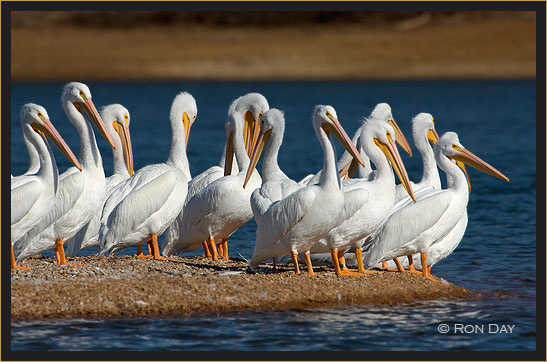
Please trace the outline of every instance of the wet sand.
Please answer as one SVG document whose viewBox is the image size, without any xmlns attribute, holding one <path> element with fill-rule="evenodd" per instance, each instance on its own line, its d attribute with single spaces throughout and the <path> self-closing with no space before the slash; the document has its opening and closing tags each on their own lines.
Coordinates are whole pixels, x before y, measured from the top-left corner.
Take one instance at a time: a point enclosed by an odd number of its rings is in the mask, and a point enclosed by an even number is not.
<svg viewBox="0 0 547 362">
<path fill-rule="evenodd" d="M 252 310 L 269 310 L 334 306 L 377 304 L 393 305 L 439 299 L 474 299 L 480 297 L 480 293 L 458 286 L 443 280 L 435 282 L 411 273 L 384 272 L 356 277 L 335 275 L 332 267 L 322 266 L 314 267 L 317 277 L 310 277 L 305 273 L 296 276 L 291 266 L 283 265 L 275 271 L 271 264 L 262 264 L 252 272 L 244 260 L 235 258 L 230 261 L 214 261 L 201 257 L 174 257 L 175 261 L 160 261 L 121 255 L 117 256 L 94 256 L 69 258 L 69 263 L 81 263 L 81 266 L 57 266 L 53 259 L 40 256 L 21 261 L 21 265 L 33 267 L 31 271 L 11 270 L 11 319 L 16 320 L 53 318 L 108 317 L 189 315 L 194 313 Z"/>
</svg>

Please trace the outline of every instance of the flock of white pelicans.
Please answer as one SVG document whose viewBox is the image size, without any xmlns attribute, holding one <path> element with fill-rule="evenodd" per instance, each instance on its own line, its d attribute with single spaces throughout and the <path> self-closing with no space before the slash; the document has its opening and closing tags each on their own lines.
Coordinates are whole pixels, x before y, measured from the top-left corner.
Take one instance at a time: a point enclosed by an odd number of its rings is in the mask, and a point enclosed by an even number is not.
<svg viewBox="0 0 547 362">
<path fill-rule="evenodd" d="M 410 182 L 395 143 L 411 155 L 411 148 L 393 118 L 390 105 L 379 103 L 350 140 L 342 127 L 332 106 L 318 105 L 313 108 L 312 126 L 324 152 L 322 170 L 297 182 L 286 176 L 276 161 L 285 128 L 284 112 L 270 107 L 265 97 L 258 93 L 250 93 L 238 98 L 230 105 L 225 125 L 226 145 L 219 164 L 192 178 L 186 152 L 191 127 L 196 119 L 197 107 L 193 96 L 184 91 L 175 97 L 170 112 L 172 139 L 170 153 L 165 163 L 149 165 L 134 173 L 129 127 L 130 119 L 129 111 L 119 104 L 108 105 L 99 113 L 93 104 L 90 90 L 84 83 L 72 82 L 64 87 L 61 99 L 64 111 L 79 134 L 80 154 L 76 157 L 56 130 L 43 107 L 31 103 L 23 105 L 20 116 L 24 139 L 30 155 L 30 166 L 27 173 L 11 178 L 11 222 L 12 268 L 29 269 L 18 265 L 18 261 L 49 249 L 55 249 L 58 264 L 67 264 L 66 255 L 72 256 L 85 247 L 99 246 L 102 254 L 111 254 L 121 249 L 136 245 L 138 257 L 168 260 L 174 254 L 203 248 L 206 256 L 219 261 L 229 261 L 227 241 L 231 234 L 254 217 L 257 225 L 255 246 L 250 265 L 251 269 L 271 257 L 275 268 L 283 257 L 290 256 L 296 273 L 300 274 L 298 256 L 302 254 L 309 275 L 314 275 L 311 259 L 329 255 L 337 275 L 363 275 L 377 268 L 418 273 L 432 280 L 431 267 L 451 253 L 461 241 L 467 225 L 467 206 L 470 189 L 464 163 L 484 172 L 507 181 L 507 177 L 465 148 L 452 131 L 439 138 L 431 114 L 421 112 L 412 119 L 412 131 L 415 144 L 423 159 L 423 176 L 419 182 Z M 92 126 L 83 112 L 113 148 L 114 174 L 106 179 Z M 75 166 L 59 174 L 48 137 Z M 345 253 L 355 254 L 358 269 L 352 270 L 346 266 Z M 336 138 L 346 150 L 338 161 L 334 144 Z M 446 188 L 442 190 L 438 167 L 446 173 Z M 254 170 L 263 152 L 262 173 Z M 149 255 L 144 255 L 141 245 L 146 241 Z M 160 250 L 157 237 L 165 234 Z M 396 185 L 394 172 L 402 183 Z"/>
</svg>

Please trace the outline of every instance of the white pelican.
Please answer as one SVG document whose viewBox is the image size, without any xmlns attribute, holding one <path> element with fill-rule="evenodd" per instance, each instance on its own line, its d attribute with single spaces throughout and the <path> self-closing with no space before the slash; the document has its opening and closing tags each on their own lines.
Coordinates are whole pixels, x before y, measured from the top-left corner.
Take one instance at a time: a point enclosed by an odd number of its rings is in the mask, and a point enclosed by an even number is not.
<svg viewBox="0 0 547 362">
<path fill-rule="evenodd" d="M 46 136 L 50 138 L 66 157 L 81 171 L 82 167 L 66 143 L 52 124 L 45 109 L 38 105 L 29 103 L 24 105 L 21 110 L 20 117 L 23 135 L 31 157 L 31 166 L 25 174 L 11 179 L 11 269 L 30 269 L 16 265 L 13 249 L 13 245 L 39 221 L 48 211 L 58 189 L 58 170 L 53 153 L 47 141 Z M 36 154 L 38 167 L 34 173 L 30 172 L 35 168 L 32 158 Z"/>
<path fill-rule="evenodd" d="M 392 115 L 392 108 L 386 103 L 378 103 L 374 108 L 368 118 L 369 119 L 379 119 L 385 121 L 393 127 L 394 131 L 394 137 L 397 144 L 411 156 L 412 156 L 412 151 L 409 144 Z M 337 162 L 337 168 L 343 176 L 349 175 L 349 177 L 359 168 L 359 178 L 374 178 L 375 174 L 370 166 L 370 162 L 367 156 L 363 154 L 361 154 L 362 159 L 365 166 L 359 167 L 357 162 L 348 151 L 345 151 Z M 302 185 L 318 183 L 321 172 L 320 170 L 316 175 L 308 175 L 298 183 Z M 357 144 L 360 134 L 361 136 L 363 126 L 361 125 L 352 137 L 352 144 Z"/>
<path fill-rule="evenodd" d="M 196 194 L 202 191 L 206 187 L 214 181 L 226 175 L 236 174 L 239 173 L 237 163 L 232 163 L 232 171 L 226 174 L 224 168 L 225 163 L 226 145 L 225 146 L 219 164 L 211 167 L 190 180 L 188 184 L 188 192 L 185 201 L 185 207 L 189 200 Z M 184 208 L 166 230 L 161 249 L 163 250 L 167 244 L 179 237 L 179 233 L 183 225 Z M 213 257 L 206 242 L 204 240 L 203 246 L 206 257 Z"/>
<path fill-rule="evenodd" d="M 262 215 L 265 210 L 255 209 L 257 207 L 263 206 L 256 203 L 255 196 L 259 196 L 273 202 L 284 198 L 300 188 L 297 182 L 292 180 L 280 169 L 277 159 L 278 153 L 282 142 L 285 125 L 284 115 L 282 111 L 272 108 L 263 115 L 260 122 L 261 126 L 260 134 L 252 154 L 249 166 L 246 175 L 244 186 L 245 187 L 255 168 L 263 150 L 264 156 L 262 164 L 262 182 L 261 187 L 255 190 L 251 199 L 254 214 Z"/>
<path fill-rule="evenodd" d="M 460 143 L 456 133 L 447 131 L 435 145 L 434 151 L 437 164 L 454 182 L 446 189 L 429 193 L 427 197 L 419 199 L 417 203 L 409 205 L 400 209 L 391 215 L 372 239 L 364 260 L 366 267 L 373 267 L 379 262 L 417 253 L 421 253 L 422 273 L 424 277 L 432 279 L 427 268 L 427 254 L 432 245 L 437 242 L 449 233 L 461 219 L 466 209 L 469 192 L 465 174 L 451 159 L 465 163 L 493 176 L 509 181 L 509 179 L 487 163 L 464 148 Z"/>
<path fill-rule="evenodd" d="M 395 144 L 395 132 L 391 125 L 380 119 L 368 118 L 360 128 L 362 132 L 359 138 L 359 146 L 376 167 L 376 175 L 371 181 L 360 179 L 343 180 L 345 196 L 345 207 L 348 211 L 346 219 L 339 219 L 339 224 L 331 230 L 312 247 L 311 253 L 324 253 L 330 251 L 335 270 L 337 275 L 357 275 L 346 269 L 343 253 L 347 246 L 355 246 L 355 253 L 360 273 L 366 272 L 362 264 L 361 247 L 365 237 L 369 236 L 379 227 L 389 214 L 395 201 L 395 181 L 391 165 L 401 181 L 409 195 L 414 199 L 414 197 L 406 171 Z"/>
<path fill-rule="evenodd" d="M 108 253 L 147 241 L 153 253 L 153 258 L 167 260 L 160 255 L 157 239 L 165 230 L 183 208 L 188 188 L 188 181 L 190 177 L 189 166 L 186 151 L 191 127 L 197 116 L 197 107 L 194 97 L 186 92 L 182 92 L 173 99 L 170 115 L 170 122 L 172 130 L 172 140 L 170 153 L 165 163 L 145 166 L 128 179 L 119 184 L 108 198 L 103 209 L 99 236 L 101 253 Z"/>
<path fill-rule="evenodd" d="M 411 182 L 412 191 L 416 192 L 424 188 L 428 188 L 431 190 L 441 190 L 441 183 L 433 150 L 429 143 L 435 144 L 438 141 L 439 137 L 435 129 L 433 116 L 428 113 L 418 113 L 412 120 L 412 132 L 415 145 L 422 158 L 423 168 L 423 172 L 422 179 L 417 183 Z M 408 195 L 402 184 L 396 186 L 396 201 L 403 199 Z M 411 272 L 415 272 L 412 255 L 408 256 L 408 265 Z M 393 259 L 399 271 L 403 271 L 403 266 L 407 266 L 405 261 L 402 265 L 398 259 Z M 387 261 L 382 262 L 382 268 L 386 270 L 393 270 L 388 267 Z"/>
<path fill-rule="evenodd" d="M 433 150 L 429 143 L 430 141 L 433 145 L 438 141 L 439 137 L 435 129 L 433 116 L 428 113 L 420 113 L 413 118 L 412 123 L 413 138 L 416 146 L 421 155 L 423 164 L 423 175 L 421 180 L 417 183 L 411 182 L 412 188 L 415 192 L 427 188 L 430 190 L 441 190 L 441 183 Z M 450 233 L 445 242 L 441 243 L 443 246 L 446 242 L 454 244 L 448 240 L 454 240 L 455 238 L 459 241 L 464 234 L 467 223 L 467 213 L 465 212 L 458 224 Z M 447 250 L 443 247 L 440 251 L 436 247 L 431 249 L 428 254 L 428 265 L 431 266 L 431 261 L 437 262 L 454 250 L 454 248 L 448 247 L 451 251 L 446 254 Z M 407 260 L 400 261 L 394 260 L 399 271 L 403 271 L 403 268 L 408 266 L 410 272 L 419 273 L 414 266 L 413 259 L 419 255 L 408 255 Z M 402 185 L 397 185 L 396 193 L 397 195 L 396 200 L 398 201 L 406 197 L 405 191 Z M 463 170 L 467 178 L 469 186 L 469 190 L 471 190 L 469 180 L 465 166 L 462 162 L 456 161 L 457 165 Z M 387 262 L 383 262 L 383 268 L 388 269 Z"/>
<path fill-rule="evenodd" d="M 255 220 L 260 219 L 263 214 L 267 211 L 267 206 L 274 202 L 284 198 L 296 191 L 302 186 L 288 177 L 280 168 L 277 160 L 280 147 L 282 142 L 285 126 L 285 121 L 283 112 L 277 109 L 271 109 L 262 116 L 261 121 L 260 134 L 252 154 L 249 166 L 246 175 L 244 188 L 258 162 L 263 150 L 264 156 L 262 163 L 262 182 L 261 187 L 256 189 L 251 196 L 251 206 Z M 276 258 L 274 258 L 274 267 L 276 267 Z"/>
<path fill-rule="evenodd" d="M 435 145 L 439 138 L 434 126 L 434 119 L 432 115 L 428 113 L 418 113 L 412 120 L 412 132 L 415 145 L 422 158 L 423 166 L 423 175 L 421 181 L 416 183 L 411 181 L 412 190 L 417 191 L 425 187 L 430 187 L 434 190 L 441 190 L 441 183 L 433 150 L 428 141 Z M 408 195 L 402 184 L 398 184 L 396 190 L 396 201 L 400 200 Z"/>
<path fill-rule="evenodd" d="M 98 239 L 100 224 L 100 220 L 104 203 L 118 184 L 127 179 L 133 175 L 133 159 L 129 128 L 130 124 L 130 115 L 128 110 L 120 104 L 112 104 L 102 108 L 100 113 L 105 124 L 109 134 L 114 135 L 113 139 L 116 149 L 113 149 L 113 174 L 106 178 L 106 186 L 102 204 L 99 210 L 83 228 L 71 239 L 66 242 L 66 247 L 65 254 L 68 256 L 74 256 L 81 250 L 88 247 L 100 245 Z"/>
<path fill-rule="evenodd" d="M 264 260 L 280 255 L 291 255 L 295 268 L 296 275 L 300 273 L 297 259 L 298 253 L 304 253 L 309 275 L 314 275 L 309 253 L 311 246 L 329 231 L 338 224 L 338 219 L 344 212 L 344 205 L 345 197 L 336 167 L 336 151 L 332 142 L 331 133 L 338 138 L 347 150 L 362 163 L 361 157 L 338 121 L 334 108 L 330 106 L 318 105 L 313 110 L 312 121 L 315 132 L 324 151 L 323 168 L 319 184 L 303 187 L 283 199 L 272 203 L 266 198 L 254 198 L 259 203 L 264 203 L 259 207 L 265 211 L 256 221 L 258 226 L 255 246 L 250 266 L 254 267 Z"/>
<path fill-rule="evenodd" d="M 245 149 L 248 155 L 252 150 L 251 144 L 258 134 L 259 128 L 256 124 L 263 112 L 269 108 L 266 98 L 262 95 L 258 93 L 249 93 L 234 100 L 230 106 L 228 112 L 231 117 L 242 117 L 245 123 L 244 132 Z M 199 193 L 214 181 L 224 176 L 233 175 L 239 173 L 238 165 L 229 160 L 230 164 L 226 164 L 226 150 L 228 146 L 229 138 L 228 138 L 218 166 L 213 166 L 203 172 L 191 180 L 188 185 L 188 193 L 185 202 L 185 208 L 190 199 Z M 179 239 L 182 234 L 184 226 L 184 208 L 166 231 L 162 246 L 162 250 Z M 206 257 L 213 257 L 205 239 L 202 243 Z M 223 239 L 222 243 L 224 256 L 227 258 L 227 239 Z"/>
<path fill-rule="evenodd" d="M 70 121 L 77 129 L 80 140 L 80 153 L 78 159 L 82 167 L 82 171 L 75 167 L 71 167 L 59 177 L 59 187 L 53 203 L 49 211 L 15 246 L 18 260 L 28 257 L 45 250 L 55 248 L 58 264 L 68 264 L 64 253 L 63 242 L 72 237 L 82 228 L 97 211 L 101 204 L 105 186 L 105 178 L 100 154 L 92 128 L 80 111 L 85 111 L 91 120 L 114 149 L 116 147 L 92 101 L 89 89 L 84 83 L 73 82 L 65 85 L 61 99 L 63 108 Z"/>
<path fill-rule="evenodd" d="M 227 238 L 239 228 L 251 219 L 253 215 L 250 204 L 251 193 L 261 185 L 261 177 L 256 173 L 250 180 L 250 187 L 243 188 L 245 173 L 249 164 L 248 150 L 245 149 L 245 133 L 247 141 L 252 143 L 258 134 L 259 128 L 257 124 L 250 133 L 251 123 L 260 118 L 263 112 L 268 110 L 269 106 L 265 98 L 261 94 L 253 93 L 236 99 L 231 105 L 226 122 L 226 128 L 227 142 L 225 164 L 225 176 L 214 181 L 198 192 L 189 200 L 184 208 L 178 232 L 174 237 L 165 239 L 162 254 L 168 256 L 180 252 L 197 250 L 206 243 L 213 259 L 218 261 L 217 241 L 222 239 L 222 252 L 224 259 L 228 260 Z M 229 176 L 227 170 L 232 170 L 234 152 L 240 173 Z M 252 151 L 252 145 L 248 148 Z"/>
</svg>

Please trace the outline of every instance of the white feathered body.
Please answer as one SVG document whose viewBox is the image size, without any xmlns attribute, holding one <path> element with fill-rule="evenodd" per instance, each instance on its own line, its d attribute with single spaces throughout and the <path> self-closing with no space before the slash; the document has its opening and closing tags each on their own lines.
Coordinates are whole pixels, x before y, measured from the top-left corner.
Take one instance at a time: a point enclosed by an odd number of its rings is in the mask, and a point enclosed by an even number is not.
<svg viewBox="0 0 547 362">
<path fill-rule="evenodd" d="M 165 246 L 162 252 L 165 257 L 180 252 L 197 250 L 202 246 L 202 242 L 207 240 L 211 237 L 219 241 L 223 238 L 227 238 L 234 232 L 251 219 L 253 215 L 250 204 L 250 198 L 253 191 L 260 186 L 261 180 L 259 173 L 253 173 L 245 189 L 243 185 L 245 174 L 245 170 L 236 175 L 230 175 L 217 179 L 195 194 L 186 204 L 183 211 L 182 224 L 178 238 Z"/>
<path fill-rule="evenodd" d="M 163 163 L 143 167 L 130 178 L 118 185 L 115 190 L 107 200 L 104 206 L 99 237 L 101 245 L 101 252 L 111 252 L 138 244 L 149 239 L 151 234 L 162 234 L 183 208 L 188 188 L 188 182 L 187 177 L 181 169 L 167 164 Z"/>
<path fill-rule="evenodd" d="M 456 249 L 465 233 L 468 221 L 467 211 L 465 211 L 463 215 L 451 231 L 444 237 L 438 241 L 432 244 L 427 253 L 427 265 L 431 267 L 447 257 L 449 255 Z M 416 262 L 420 260 L 420 254 L 417 253 L 413 255 L 415 269 L 421 270 L 421 263 Z M 408 258 L 398 258 L 404 268 L 408 267 Z M 392 268 L 396 268 L 394 261 L 388 261 L 388 267 Z"/>
<path fill-rule="evenodd" d="M 369 268 L 376 266 L 378 262 L 385 261 L 401 256 L 419 253 L 428 252 L 433 244 L 446 236 L 455 226 L 463 216 L 466 211 L 468 196 L 467 185 L 462 171 L 458 169 L 461 175 L 452 188 L 434 192 L 427 197 L 397 211 L 388 218 L 372 242 L 364 258 L 365 267 Z M 453 167 L 458 167 L 452 164 Z"/>
<path fill-rule="evenodd" d="M 28 232 L 16 245 L 15 251 L 19 260 L 29 257 L 35 254 L 55 247 L 56 240 L 61 239 L 67 240 L 73 237 L 99 210 L 106 185 L 102 163 L 99 158 L 100 167 L 88 167 L 82 162 L 82 172 L 75 167 L 70 168 L 60 176 L 59 187 L 51 208 L 46 216 L 40 219 L 40 223 Z"/>
<path fill-rule="evenodd" d="M 124 173 L 115 173 L 106 179 L 105 192 L 102 201 L 97 213 L 95 213 L 86 225 L 76 233 L 76 235 L 65 244 L 66 248 L 65 252 L 67 256 L 73 256 L 83 249 L 94 246 L 99 246 L 100 243 L 99 238 L 99 232 L 101 223 L 100 221 L 105 202 L 119 184 L 129 178 L 128 174 Z"/>
<path fill-rule="evenodd" d="M 56 191 L 58 186 L 58 171 L 50 146 L 41 139 L 36 140 L 42 144 L 38 146 L 44 154 L 44 166 L 39 168 L 36 173 L 32 174 L 29 173 L 11 178 L 11 241 L 12 245 L 27 233 L 43 216 L 47 214 L 54 200 Z"/>
<path fill-rule="evenodd" d="M 357 244 L 362 245 L 362 240 L 376 230 L 386 218 L 393 205 L 394 199 L 394 190 L 395 186 L 392 173 L 390 169 L 391 180 L 389 183 L 384 180 L 365 181 L 361 179 L 357 179 L 343 180 L 346 201 L 344 206 L 345 210 L 344 214 L 349 216 L 324 236 L 319 242 L 315 244 L 311 251 L 313 253 L 327 253 L 330 249 L 335 248 L 341 250 L 348 246 Z"/>
<path fill-rule="evenodd" d="M 171 249 L 171 244 L 173 243 L 181 236 L 184 229 L 184 210 L 189 201 L 197 194 L 199 193 L 209 185 L 224 176 L 224 168 L 220 166 L 212 166 L 195 177 L 191 179 L 188 185 L 188 190 L 183 210 L 181 210 L 175 219 L 167 229 L 165 232 L 165 236 L 161 246 L 162 250 L 166 249 Z M 240 173 L 237 163 L 235 161 L 232 165 L 232 169 L 231 173 L 232 175 Z M 220 165 L 224 164 L 224 157 L 221 158 Z"/>
<path fill-rule="evenodd" d="M 300 189 L 283 199 L 272 203 L 267 199 L 263 198 L 259 200 L 260 207 L 267 210 L 257 222 L 258 226 L 255 246 L 250 266 L 255 266 L 267 259 L 281 255 L 289 255 L 293 252 L 300 253 L 305 253 L 325 234 L 338 224 L 338 218 L 343 209 L 344 196 L 342 191 L 336 184 L 328 187 L 322 187 L 318 185 L 312 185 Z"/>
</svg>

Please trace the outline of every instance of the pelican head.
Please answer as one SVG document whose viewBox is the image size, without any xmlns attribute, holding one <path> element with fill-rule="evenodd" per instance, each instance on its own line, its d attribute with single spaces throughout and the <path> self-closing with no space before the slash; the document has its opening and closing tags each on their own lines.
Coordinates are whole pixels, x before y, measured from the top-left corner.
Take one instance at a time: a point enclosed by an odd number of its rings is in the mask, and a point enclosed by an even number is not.
<svg viewBox="0 0 547 362">
<path fill-rule="evenodd" d="M 446 132 L 435 145 L 435 152 L 441 152 L 447 157 L 458 162 L 462 162 L 481 171 L 506 181 L 510 181 L 507 177 L 490 165 L 466 149 L 464 147 L 459 141 L 457 134 L 454 132 Z"/>
<path fill-rule="evenodd" d="M 278 133 L 282 135 L 284 131 L 285 125 L 284 113 L 278 109 L 272 108 L 265 112 L 260 119 L 260 132 L 252 153 L 249 165 L 243 186 L 244 189 L 253 171 L 257 164 L 266 144 L 267 144 L 270 139 L 272 133 Z"/>
<path fill-rule="evenodd" d="M 397 123 L 395 121 L 392 114 L 392 110 L 388 103 L 380 103 L 375 106 L 368 119 L 378 119 L 388 123 L 392 126 L 395 132 L 395 138 L 398 145 L 402 148 L 412 157 L 412 151 L 409 144 Z"/>
<path fill-rule="evenodd" d="M 433 145 L 440 139 L 435 129 L 434 123 L 434 119 L 432 115 L 428 113 L 418 113 L 412 120 L 412 130 L 415 141 L 419 138 L 421 139 L 425 134 L 427 138 Z"/>
<path fill-rule="evenodd" d="M 339 141 L 343 146 L 353 157 L 358 162 L 364 167 L 366 167 L 359 153 L 349 137 L 339 122 L 334 108 L 329 105 L 316 105 L 313 112 L 312 120 L 316 129 L 319 125 L 319 129 L 325 133 L 328 138 L 331 132 Z"/>
<path fill-rule="evenodd" d="M 82 109 L 87 114 L 89 118 L 95 125 L 101 134 L 115 150 L 116 147 L 111 136 L 107 131 L 103 121 L 92 101 L 90 90 L 85 84 L 78 82 L 72 82 L 67 84 L 66 84 L 63 90 L 62 98 L 63 104 L 67 101 L 73 105 L 77 111 L 81 113 Z M 73 122 L 72 118 L 70 122 Z"/>
<path fill-rule="evenodd" d="M 126 108 L 119 104 L 112 104 L 102 108 L 100 113 L 103 120 L 105 120 L 107 129 L 110 134 L 117 134 L 119 137 L 114 137 L 114 141 L 116 148 L 121 147 L 126 166 L 129 176 L 132 176 L 134 172 L 133 165 L 133 161 L 131 141 L 129 132 L 130 118 L 129 112 Z"/>
<path fill-rule="evenodd" d="M 20 114 L 20 116 L 23 127 L 27 126 L 40 135 L 47 144 L 47 138 L 50 138 L 57 148 L 81 171 L 82 167 L 76 157 L 50 121 L 47 111 L 41 106 L 30 103 L 23 105 Z"/>
<path fill-rule="evenodd" d="M 395 172 L 408 193 L 415 202 L 416 202 L 405 167 L 395 144 L 396 138 L 396 131 L 390 124 L 379 120 L 370 119 L 365 122 L 361 136 L 361 140 L 366 140 L 372 138 L 374 143 L 383 153 L 392 166 Z"/>
<path fill-rule="evenodd" d="M 232 104 L 230 108 L 230 113 L 237 113 L 238 115 L 242 115 L 244 122 L 244 141 L 247 154 L 250 156 L 258 137 L 258 134 L 260 130 L 258 124 L 263 113 L 269 110 L 269 105 L 265 97 L 261 93 L 252 92 L 244 95 L 236 99 Z"/>
<path fill-rule="evenodd" d="M 170 114 L 170 119 L 172 123 L 172 126 L 176 127 L 177 122 L 182 121 L 184 127 L 185 133 L 185 147 L 187 147 L 189 138 L 190 130 L 197 116 L 197 106 L 194 97 L 190 93 L 186 92 L 180 92 L 173 100 L 171 109 Z"/>
</svg>

